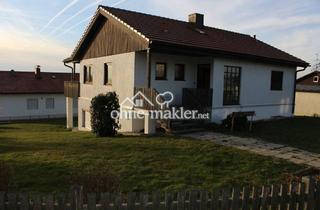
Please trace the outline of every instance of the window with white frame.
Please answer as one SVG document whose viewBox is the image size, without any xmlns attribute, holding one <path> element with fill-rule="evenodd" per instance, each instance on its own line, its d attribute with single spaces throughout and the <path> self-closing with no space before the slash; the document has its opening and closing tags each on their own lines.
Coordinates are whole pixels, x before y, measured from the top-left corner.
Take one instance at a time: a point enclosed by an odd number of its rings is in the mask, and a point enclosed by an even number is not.
<svg viewBox="0 0 320 210">
<path fill-rule="evenodd" d="M 29 98 L 31 99 L 27 99 L 27 110 L 37 110 L 39 107 L 39 102 L 37 98 Z"/>
<path fill-rule="evenodd" d="M 45 100 L 46 105 L 46 109 L 54 109 L 55 105 L 54 100 L 54 98 L 46 98 L 46 102 Z"/>
<path fill-rule="evenodd" d="M 318 83 L 319 81 L 319 76 L 315 76 L 314 75 L 313 80 L 314 83 Z"/>
</svg>

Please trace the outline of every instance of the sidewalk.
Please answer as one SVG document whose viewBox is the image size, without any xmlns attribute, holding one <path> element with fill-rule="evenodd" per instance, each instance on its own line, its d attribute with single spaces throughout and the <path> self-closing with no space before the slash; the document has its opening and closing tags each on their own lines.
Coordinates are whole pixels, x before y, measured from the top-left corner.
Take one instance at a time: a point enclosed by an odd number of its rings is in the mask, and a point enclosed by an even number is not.
<svg viewBox="0 0 320 210">
<path fill-rule="evenodd" d="M 209 140 L 214 142 L 214 143 L 226 146 L 234 147 L 239 149 L 257 153 L 261 155 L 274 157 L 284 159 L 297 164 L 303 164 L 320 169 L 320 154 L 313 153 L 287 146 L 266 142 L 258 139 L 238 137 L 229 135 L 205 131 L 207 132 L 199 132 L 195 133 L 185 134 L 182 136 L 203 140 Z"/>
</svg>

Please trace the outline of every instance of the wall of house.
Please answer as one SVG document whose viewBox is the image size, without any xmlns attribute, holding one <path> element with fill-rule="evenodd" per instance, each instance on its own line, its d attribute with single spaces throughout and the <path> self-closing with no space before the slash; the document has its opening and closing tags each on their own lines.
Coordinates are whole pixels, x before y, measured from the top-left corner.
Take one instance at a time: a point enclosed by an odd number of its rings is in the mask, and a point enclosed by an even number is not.
<svg viewBox="0 0 320 210">
<path fill-rule="evenodd" d="M 296 100 L 295 115 L 300 116 L 320 116 L 320 105 L 319 107 L 320 101 L 320 93 L 304 92 L 296 92 Z"/>
<path fill-rule="evenodd" d="M 111 91 L 116 91 L 119 96 L 120 103 L 127 97 L 132 97 L 134 90 L 134 75 L 135 53 L 127 53 L 115 55 L 96 58 L 87 59 L 80 61 L 80 92 L 78 112 L 78 126 L 80 130 L 86 130 L 90 129 L 90 120 L 85 116 L 85 121 L 87 122 L 85 127 L 82 126 L 83 116 L 82 117 L 83 111 L 88 114 L 90 110 L 91 99 L 96 96 L 100 94 L 104 94 Z M 112 73 L 112 85 L 104 85 L 104 66 L 105 62 L 111 65 Z M 91 66 L 93 78 L 92 84 L 84 84 L 84 76 L 83 69 L 84 65 Z M 121 127 L 121 131 L 132 131 L 132 122 L 127 120 L 120 120 Z"/>
<path fill-rule="evenodd" d="M 212 58 L 208 57 L 197 57 L 174 55 L 156 53 L 152 53 L 151 60 L 151 87 L 156 89 L 160 93 L 164 92 L 169 91 L 173 93 L 175 98 L 172 104 L 181 105 L 182 103 L 182 92 L 183 88 L 197 88 L 197 69 L 198 64 L 212 64 Z M 146 83 L 146 53 L 137 53 L 136 57 L 135 86 L 138 87 L 144 87 Z M 155 80 L 156 64 L 157 62 L 167 64 L 167 80 Z M 185 64 L 185 81 L 175 81 L 175 64 Z"/>
<path fill-rule="evenodd" d="M 219 123 L 230 113 L 236 111 L 255 111 L 256 115 L 255 120 L 267 119 L 276 116 L 283 116 L 287 117 L 292 116 L 292 106 L 294 90 L 295 72 L 295 67 L 287 67 L 276 65 L 258 63 L 240 60 L 219 58 L 214 58 L 213 91 L 212 121 Z M 224 65 L 237 66 L 242 68 L 241 76 L 240 99 L 240 105 L 236 106 L 223 106 L 224 69 Z M 283 91 L 273 91 L 270 89 L 271 83 L 271 71 L 284 71 L 283 82 Z"/>
<path fill-rule="evenodd" d="M 66 105 L 65 98 L 63 94 L 2 94 L 0 97 L 0 120 L 9 120 L 30 119 L 53 118 L 58 118 L 66 116 Z M 38 109 L 32 110 L 27 110 L 27 99 L 38 99 Z M 54 109 L 46 109 L 46 98 L 54 98 Z M 77 104 L 75 101 L 74 108 L 76 114 L 77 112 Z"/>
</svg>

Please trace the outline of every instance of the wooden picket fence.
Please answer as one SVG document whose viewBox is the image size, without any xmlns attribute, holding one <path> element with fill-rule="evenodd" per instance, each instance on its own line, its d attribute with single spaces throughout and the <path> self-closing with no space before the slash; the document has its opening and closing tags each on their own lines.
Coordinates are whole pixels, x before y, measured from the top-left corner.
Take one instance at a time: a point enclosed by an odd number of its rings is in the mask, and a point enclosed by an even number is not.
<svg viewBox="0 0 320 210">
<path fill-rule="evenodd" d="M 36 210 L 113 210 L 156 210 L 160 209 L 177 210 L 244 210 L 248 209 L 257 210 L 315 210 L 320 209 L 320 184 L 311 178 L 308 183 L 298 183 L 275 185 L 268 187 L 235 187 L 231 189 L 225 189 L 208 192 L 210 191 L 195 190 L 171 193 L 162 193 L 158 192 L 152 193 L 135 193 L 121 194 L 99 193 L 89 193 L 85 195 L 79 187 L 73 189 L 70 193 L 66 194 L 32 195 L 24 193 L 17 194 L 0 192 L 0 210 L 27 210 L 31 209 Z"/>
</svg>

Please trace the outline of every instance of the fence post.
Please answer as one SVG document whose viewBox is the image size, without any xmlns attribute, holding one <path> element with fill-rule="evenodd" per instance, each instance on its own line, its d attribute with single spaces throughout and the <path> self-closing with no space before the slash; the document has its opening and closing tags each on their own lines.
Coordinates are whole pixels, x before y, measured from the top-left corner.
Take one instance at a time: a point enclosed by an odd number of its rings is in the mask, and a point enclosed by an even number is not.
<svg viewBox="0 0 320 210">
<path fill-rule="evenodd" d="M 168 192 L 166 192 L 165 195 L 165 209 L 167 210 L 171 210 L 172 208 L 173 199 L 172 198 L 172 194 Z"/>
<path fill-rule="evenodd" d="M 316 188 L 315 201 L 315 205 L 317 210 L 320 210 L 320 186 L 319 182 L 316 182 L 316 186 L 315 190 Z"/>
<path fill-rule="evenodd" d="M 17 208 L 17 198 L 16 194 L 12 193 L 8 193 L 8 209 L 12 210 L 16 210 Z"/>
<path fill-rule="evenodd" d="M 186 200 L 185 192 L 180 192 L 182 191 L 178 192 L 177 199 L 177 209 L 180 210 L 184 210 L 185 208 L 185 198 Z"/>
<path fill-rule="evenodd" d="M 271 199 L 271 210 L 278 210 L 279 204 L 279 197 L 280 187 L 278 185 L 274 185 L 272 186 Z"/>
<path fill-rule="evenodd" d="M 291 183 L 290 186 L 290 195 L 289 210 L 296 210 L 297 198 L 297 184 L 295 183 Z"/>
<path fill-rule="evenodd" d="M 46 203 L 46 210 L 54 210 L 54 198 L 52 194 L 50 194 L 47 196 Z"/>
<path fill-rule="evenodd" d="M 101 193 L 101 195 L 100 202 L 102 206 L 102 210 L 107 210 L 111 209 L 110 204 L 110 199 L 111 201 L 110 196 L 110 194 L 108 193 Z"/>
<path fill-rule="evenodd" d="M 56 196 L 58 204 L 58 205 L 57 209 L 60 210 L 65 210 L 65 194 L 61 193 L 63 194 L 60 194 Z"/>
<path fill-rule="evenodd" d="M 154 192 L 153 194 L 152 209 L 160 209 L 160 192 Z"/>
<path fill-rule="evenodd" d="M 313 177 L 310 177 L 309 179 L 309 183 L 308 198 L 307 210 L 314 210 L 315 208 L 315 181 Z"/>
<path fill-rule="evenodd" d="M 250 189 L 249 187 L 245 187 L 243 188 L 242 203 L 242 209 L 248 209 L 248 204 L 250 196 Z"/>
<path fill-rule="evenodd" d="M 27 193 L 22 193 L 19 195 L 20 205 L 20 210 L 29 210 L 29 203 L 30 205 L 29 197 Z"/>
<path fill-rule="evenodd" d="M 299 210 L 304 210 L 305 208 L 305 197 L 306 187 L 305 183 L 300 183 L 299 196 L 298 202 L 299 204 Z"/>
<path fill-rule="evenodd" d="M 0 192 L 0 210 L 5 210 L 5 192 Z"/>
<path fill-rule="evenodd" d="M 200 210 L 207 210 L 208 196 L 208 195 L 207 191 L 200 191 Z"/>
<path fill-rule="evenodd" d="M 219 203 L 219 191 L 217 190 L 213 190 L 211 193 L 211 201 L 210 206 L 212 210 L 214 210 L 218 209 Z"/>
<path fill-rule="evenodd" d="M 228 210 L 229 208 L 229 202 L 230 190 L 228 189 L 224 189 L 222 192 L 222 210 Z"/>
<path fill-rule="evenodd" d="M 87 200 L 88 210 L 95 210 L 96 208 L 96 194 L 94 193 L 89 193 L 87 196 Z"/>
<path fill-rule="evenodd" d="M 78 185 L 71 187 L 70 196 L 70 201 L 71 209 L 80 210 L 82 210 L 83 207 L 82 206 L 83 194 L 82 196 L 83 192 L 83 187 L 81 186 L 76 186 Z"/>
<path fill-rule="evenodd" d="M 280 210 L 287 210 L 288 208 L 288 185 L 286 184 L 282 184 L 281 193 L 281 197 Z"/>
<path fill-rule="evenodd" d="M 41 210 L 42 206 L 42 203 L 41 198 L 39 194 L 34 195 L 32 196 L 33 204 L 33 210 Z"/>
<path fill-rule="evenodd" d="M 261 205 L 261 209 L 264 210 L 268 210 L 268 204 L 269 206 L 268 202 L 268 199 L 270 191 L 270 188 L 265 186 L 264 185 L 262 192 Z"/>
<path fill-rule="evenodd" d="M 261 188 L 257 187 L 254 187 L 253 190 L 253 194 L 252 201 L 253 199 L 252 206 L 252 210 L 257 210 L 261 208 L 259 208 L 260 202 L 260 196 Z"/>
<path fill-rule="evenodd" d="M 232 210 L 238 210 L 240 206 L 239 207 L 239 203 L 240 189 L 237 185 L 233 190 L 232 199 Z"/>
</svg>

